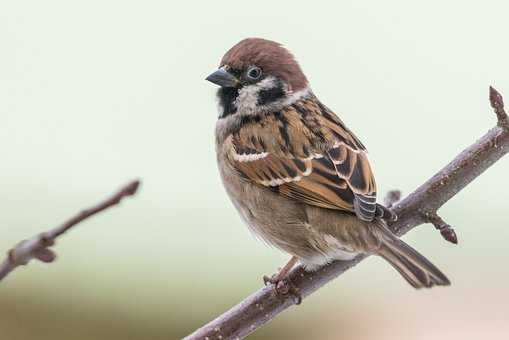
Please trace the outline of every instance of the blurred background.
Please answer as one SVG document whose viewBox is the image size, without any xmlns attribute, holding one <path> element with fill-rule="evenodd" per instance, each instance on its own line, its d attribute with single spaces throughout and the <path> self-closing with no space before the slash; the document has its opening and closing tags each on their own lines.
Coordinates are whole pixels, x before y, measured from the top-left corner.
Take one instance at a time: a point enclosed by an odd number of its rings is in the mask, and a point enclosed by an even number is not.
<svg viewBox="0 0 509 340">
<path fill-rule="evenodd" d="M 216 118 L 215 87 L 204 81 L 227 49 L 244 37 L 259 36 L 282 42 L 296 55 L 319 98 L 338 113 L 368 147 L 381 195 L 395 187 L 408 194 L 496 123 L 488 102 L 488 85 L 493 85 L 509 98 L 507 1 L 466 2 L 462 1 L 312 1 L 200 2 L 136 1 L 0 1 L 0 208 L 0 251 L 6 251 L 15 243 L 60 223 L 74 213 L 104 198 L 133 177 L 144 180 L 138 196 L 82 224 L 61 239 L 55 247 L 60 259 L 53 265 L 34 263 L 11 274 L 0 287 L 0 338 L 9 340 L 52 339 L 180 339 L 262 286 L 262 275 L 273 273 L 288 257 L 253 238 L 224 193 L 216 168 L 213 135 Z M 382 260 L 370 258 L 252 335 L 251 339 L 507 339 L 509 332 L 508 208 L 509 159 L 503 159 L 442 208 L 441 215 L 457 229 L 460 245 L 447 244 L 430 225 L 422 225 L 404 238 L 450 276 L 452 287 L 416 292 Z"/>
</svg>

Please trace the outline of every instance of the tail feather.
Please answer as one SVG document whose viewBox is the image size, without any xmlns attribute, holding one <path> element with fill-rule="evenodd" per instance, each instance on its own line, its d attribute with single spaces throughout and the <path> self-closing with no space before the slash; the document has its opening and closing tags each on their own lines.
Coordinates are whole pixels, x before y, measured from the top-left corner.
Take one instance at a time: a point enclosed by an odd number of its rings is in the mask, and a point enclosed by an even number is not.
<svg viewBox="0 0 509 340">
<path fill-rule="evenodd" d="M 436 267 L 432 263 L 410 246 L 393 235 L 390 231 L 386 229 L 382 244 L 377 253 L 390 263 L 413 287 L 418 288 L 438 286 L 450 285 L 449 279 Z"/>
</svg>

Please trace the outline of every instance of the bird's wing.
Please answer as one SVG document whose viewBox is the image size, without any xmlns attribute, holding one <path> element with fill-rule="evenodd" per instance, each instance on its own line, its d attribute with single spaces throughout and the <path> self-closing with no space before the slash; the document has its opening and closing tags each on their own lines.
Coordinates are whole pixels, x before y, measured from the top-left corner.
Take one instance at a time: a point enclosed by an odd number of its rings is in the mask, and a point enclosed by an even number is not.
<svg viewBox="0 0 509 340">
<path fill-rule="evenodd" d="M 295 105 L 281 113 L 267 116 L 262 119 L 245 124 L 227 140 L 231 145 L 229 155 L 230 161 L 243 178 L 269 188 L 283 196 L 294 199 L 307 204 L 325 208 L 354 212 L 363 220 L 373 220 L 376 208 L 376 186 L 372 171 L 364 148 L 357 139 L 331 111 L 314 102 Z M 309 117 L 303 117 L 302 110 L 308 111 Z"/>
</svg>

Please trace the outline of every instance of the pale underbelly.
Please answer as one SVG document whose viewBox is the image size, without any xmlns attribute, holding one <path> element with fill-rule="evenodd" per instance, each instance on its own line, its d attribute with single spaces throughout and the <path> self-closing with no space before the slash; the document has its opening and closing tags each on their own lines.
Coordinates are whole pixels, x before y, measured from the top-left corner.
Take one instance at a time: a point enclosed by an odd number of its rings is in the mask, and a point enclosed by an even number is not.
<svg viewBox="0 0 509 340">
<path fill-rule="evenodd" d="M 331 211 L 322 211 L 323 209 L 309 206 L 281 196 L 263 187 L 234 178 L 229 181 L 229 185 L 226 186 L 228 194 L 243 220 L 254 234 L 270 244 L 300 259 L 307 269 L 313 270 L 317 267 L 335 260 L 350 260 L 360 252 L 348 246 L 347 242 L 343 242 L 335 236 L 335 231 L 339 228 L 333 228 L 329 224 L 338 224 L 339 214 Z M 330 223 L 326 219 L 310 218 L 310 216 L 334 215 L 329 217 Z"/>
</svg>

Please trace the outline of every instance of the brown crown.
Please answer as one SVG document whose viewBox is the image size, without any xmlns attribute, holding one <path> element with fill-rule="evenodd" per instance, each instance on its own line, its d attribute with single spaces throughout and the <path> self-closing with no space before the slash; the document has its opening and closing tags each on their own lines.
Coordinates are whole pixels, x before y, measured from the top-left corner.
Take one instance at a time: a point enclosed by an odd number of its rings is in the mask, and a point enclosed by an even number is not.
<svg viewBox="0 0 509 340">
<path fill-rule="evenodd" d="M 280 44 L 276 42 L 259 38 L 248 38 L 241 41 L 231 48 L 222 58 L 220 66 L 227 65 L 235 69 L 243 70 L 252 65 L 262 68 L 263 72 L 280 78 L 284 81 L 289 84 L 291 90 L 295 91 L 300 90 L 306 87 L 308 82 L 299 65 L 292 54 Z"/>
</svg>

